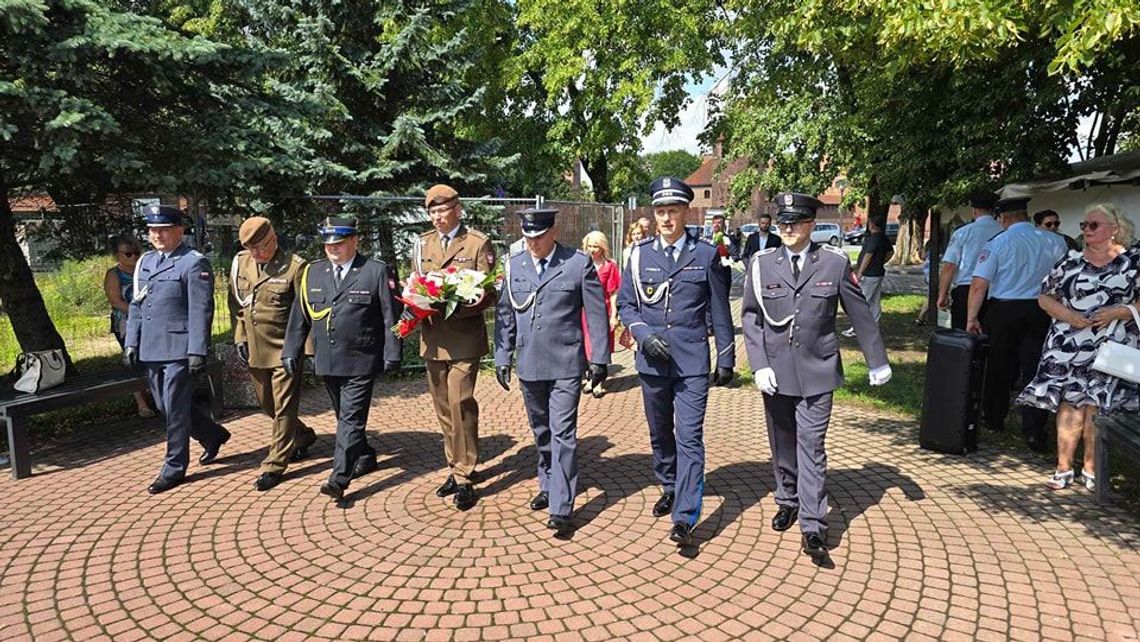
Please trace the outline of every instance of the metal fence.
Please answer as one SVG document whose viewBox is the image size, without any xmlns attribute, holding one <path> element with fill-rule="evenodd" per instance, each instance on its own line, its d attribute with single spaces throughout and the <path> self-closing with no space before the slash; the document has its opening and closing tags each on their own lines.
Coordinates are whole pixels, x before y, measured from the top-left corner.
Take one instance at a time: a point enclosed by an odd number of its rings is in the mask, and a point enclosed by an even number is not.
<svg viewBox="0 0 1140 642">
<path fill-rule="evenodd" d="M 280 238 L 283 244 L 307 259 L 323 258 L 323 254 L 315 230 L 325 215 L 356 216 L 361 222 L 362 253 L 379 257 L 382 251 L 390 252 L 400 274 L 407 274 L 414 236 L 431 227 L 420 196 L 312 196 L 295 200 L 292 218 L 282 224 Z M 529 207 L 544 206 L 558 209 L 559 240 L 563 244 L 576 249 L 587 232 L 599 230 L 608 236 L 615 257 L 620 257 L 628 210 L 622 205 L 565 201 L 546 201 L 541 195 L 531 198 L 463 198 L 464 223 L 489 235 L 501 257 L 505 256 L 508 246 L 521 236 L 517 211 Z M 216 269 L 214 331 L 215 341 L 228 341 L 232 335 L 233 311 L 230 306 L 227 280 L 230 262 L 240 247 L 237 237 L 240 218 L 214 212 L 197 234 L 187 237 L 189 242 L 209 256 Z M 116 355 L 120 349 L 109 331 L 108 315 L 60 309 L 52 312 L 53 321 L 75 359 Z M 20 349 L 5 315 L 0 314 L 0 372 L 11 370 Z M 90 274 L 92 289 L 102 292 L 103 271 Z M 108 256 L 106 266 L 114 265 L 114 260 Z"/>
</svg>

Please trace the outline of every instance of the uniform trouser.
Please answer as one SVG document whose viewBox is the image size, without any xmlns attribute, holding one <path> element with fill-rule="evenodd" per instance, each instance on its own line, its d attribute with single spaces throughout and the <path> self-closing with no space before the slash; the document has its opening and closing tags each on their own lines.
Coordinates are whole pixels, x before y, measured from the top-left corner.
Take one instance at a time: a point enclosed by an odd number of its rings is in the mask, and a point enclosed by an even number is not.
<svg viewBox="0 0 1140 642">
<path fill-rule="evenodd" d="M 968 303 L 969 285 L 960 285 L 954 287 L 951 291 L 951 328 L 965 331 L 968 313 Z"/>
<path fill-rule="evenodd" d="M 229 432 L 213 420 L 203 408 L 192 402 L 195 380 L 191 374 L 187 360 L 159 362 L 145 362 L 149 387 L 158 411 L 165 417 L 167 438 L 167 450 L 161 477 L 168 479 L 183 479 L 189 463 L 189 441 L 192 437 L 206 448 L 220 443 L 229 438 Z"/>
<path fill-rule="evenodd" d="M 861 278 L 859 284 L 862 292 L 869 305 L 873 318 L 877 324 L 880 320 L 882 311 L 881 306 L 881 302 L 882 286 L 884 277 L 865 277 Z"/>
<path fill-rule="evenodd" d="M 989 350 L 983 403 L 986 425 L 993 430 L 1002 430 L 1009 409 L 1011 388 L 1016 380 L 1029 381 L 1035 376 L 1040 360 L 1044 341 L 1050 325 L 1050 318 L 1040 307 L 1035 299 L 1017 300 L 1002 300 L 990 299 L 981 322 L 989 337 Z M 1038 408 L 1021 407 L 1023 432 L 1028 436 L 1043 437 L 1049 412 Z"/>
<path fill-rule="evenodd" d="M 806 397 L 764 394 L 765 410 L 776 485 L 775 498 L 778 506 L 798 509 L 801 529 L 804 533 L 821 533 L 826 531 L 828 500 L 825 486 L 827 461 L 825 439 L 832 409 L 833 393 L 827 393 Z"/>
<path fill-rule="evenodd" d="M 329 482 L 342 489 L 348 486 L 355 463 L 360 457 L 375 457 L 375 452 L 366 442 L 366 427 L 374 384 L 375 375 L 361 376 L 324 376 L 323 380 L 337 418 L 336 438 L 332 471 Z"/>
<path fill-rule="evenodd" d="M 538 453 L 537 474 L 540 490 L 548 493 L 549 511 L 552 516 L 569 517 L 573 510 L 578 481 L 577 434 L 578 405 L 581 394 L 580 378 L 541 381 L 520 381 L 523 400 L 534 435 Z"/>
<path fill-rule="evenodd" d="M 479 405 L 473 396 L 479 367 L 479 359 L 449 361 L 426 360 L 429 389 L 443 436 L 445 457 L 456 482 L 460 484 L 468 484 L 478 462 L 478 427 Z"/>
<path fill-rule="evenodd" d="M 706 410 L 709 384 L 707 375 L 684 377 L 668 377 L 640 374 L 645 412 L 649 426 L 655 474 L 665 492 L 675 492 L 672 518 L 673 522 L 695 526 L 700 515 L 703 495 L 705 454 L 703 439 L 703 423 Z"/>
<path fill-rule="evenodd" d="M 251 368 L 249 369 L 253 384 L 254 391 L 263 412 L 274 420 L 268 453 L 261 465 L 261 472 L 282 473 L 286 470 L 292 454 L 299 446 L 309 446 L 316 438 L 315 432 L 298 418 L 301 382 L 301 375 L 290 376 L 285 373 L 284 368 Z"/>
</svg>

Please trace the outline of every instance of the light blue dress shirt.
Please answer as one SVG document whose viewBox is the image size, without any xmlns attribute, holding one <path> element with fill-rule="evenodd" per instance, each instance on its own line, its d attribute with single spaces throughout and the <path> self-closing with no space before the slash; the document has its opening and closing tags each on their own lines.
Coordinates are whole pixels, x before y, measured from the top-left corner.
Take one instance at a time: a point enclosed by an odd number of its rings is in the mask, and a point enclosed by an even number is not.
<svg viewBox="0 0 1140 642">
<path fill-rule="evenodd" d="M 991 215 L 981 215 L 974 221 L 959 228 L 953 232 L 942 260 L 943 263 L 951 263 L 958 266 L 954 278 L 953 286 L 969 285 L 972 279 L 975 266 L 985 244 L 1002 231 L 1001 225 Z"/>
<path fill-rule="evenodd" d="M 990 283 L 988 298 L 1021 300 L 1036 299 L 1040 292 L 1041 282 L 1054 266 L 1067 252 L 1063 238 L 1056 234 L 1039 230 L 1031 223 L 1026 221 L 1013 224 L 1003 233 L 986 243 L 978 259 L 973 276 L 985 279 Z"/>
</svg>

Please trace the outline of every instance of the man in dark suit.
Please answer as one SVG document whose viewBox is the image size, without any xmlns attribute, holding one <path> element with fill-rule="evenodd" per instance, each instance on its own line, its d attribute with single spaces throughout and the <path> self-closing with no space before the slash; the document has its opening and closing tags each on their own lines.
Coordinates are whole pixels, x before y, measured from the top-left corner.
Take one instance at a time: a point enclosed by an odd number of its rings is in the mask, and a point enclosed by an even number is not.
<svg viewBox="0 0 1140 642">
<path fill-rule="evenodd" d="M 780 247 L 782 243 L 781 237 L 771 230 L 772 218 L 767 212 L 759 214 L 758 223 L 759 228 L 757 232 L 749 236 L 741 253 L 740 260 L 747 264 L 753 255 L 760 251 L 771 248 Z"/>
<path fill-rule="evenodd" d="M 782 248 L 760 251 L 746 271 L 742 309 L 742 329 L 749 361 L 763 396 L 776 485 L 775 499 L 779 509 L 771 524 L 776 531 L 786 531 L 800 516 L 804 552 L 815 558 L 827 557 L 826 433 L 831 415 L 833 393 L 844 381 L 835 326 L 838 307 L 841 303 L 854 328 L 867 363 L 871 385 L 883 385 L 892 377 L 886 351 L 876 322 L 852 272 L 849 258 L 842 250 L 809 240 L 820 201 L 806 194 L 777 194 L 779 225 L 787 243 Z"/>
<path fill-rule="evenodd" d="M 558 244 L 554 224 L 557 210 L 528 209 L 518 212 L 527 249 L 508 258 L 506 279 L 499 297 L 494 335 L 496 375 L 501 386 L 509 391 L 512 355 L 516 362 L 524 402 L 535 438 L 538 455 L 539 494 L 529 504 L 534 511 L 549 508 L 548 527 L 560 533 L 569 529 L 577 487 L 577 423 L 582 377 L 588 366 L 591 383 L 596 386 L 605 381 L 610 355 L 608 341 L 594 341 L 591 355 L 586 355 L 582 320 L 584 315 L 591 336 L 605 336 L 609 328 L 603 290 L 591 258 L 581 251 Z"/>
<path fill-rule="evenodd" d="M 289 377 L 300 372 L 299 362 L 306 339 L 312 332 L 313 340 L 315 373 L 322 378 L 337 417 L 337 430 L 332 474 L 319 491 L 337 500 L 342 499 L 350 480 L 376 470 L 376 452 L 367 442 L 365 432 L 375 377 L 380 372 L 391 374 L 399 370 L 402 356 L 402 342 L 390 330 L 400 317 L 392 292 L 396 286 L 394 278 L 385 263 L 357 254 L 356 219 L 328 217 L 319 229 L 327 259 L 308 264 L 302 274 L 300 295 L 296 297 L 289 319 L 282 355 L 282 365 Z"/>
<path fill-rule="evenodd" d="M 184 478 L 189 461 L 189 440 L 192 436 L 204 446 L 199 462 L 204 465 L 214 462 L 220 448 L 230 437 L 230 433 L 206 414 L 202 408 L 192 402 L 195 375 L 204 371 L 210 346 L 214 304 L 214 278 L 209 260 L 183 243 L 183 215 L 175 206 L 147 206 L 145 211 L 149 239 L 155 250 L 148 252 L 137 261 L 124 350 L 124 362 L 132 367 L 141 362 L 146 368 L 149 386 L 159 411 L 165 418 L 167 434 L 167 452 L 163 469 L 147 490 L 153 495 L 178 486 Z"/>
<path fill-rule="evenodd" d="M 730 272 L 722 265 L 716 246 L 687 232 L 684 224 L 693 196 L 691 188 L 678 178 L 664 176 L 653 183 L 651 191 L 658 235 L 633 245 L 618 295 L 619 316 L 638 344 L 636 359 L 650 435 L 655 473 L 664 491 L 652 510 L 655 517 L 672 514 L 671 541 L 683 546 L 692 544 L 692 531 L 700 515 L 704 481 L 704 453 L 703 426 L 710 385 L 726 385 L 732 380 L 735 361 L 733 329 L 729 305 Z M 707 323 L 711 324 L 716 346 L 715 371 L 711 373 Z"/>
</svg>

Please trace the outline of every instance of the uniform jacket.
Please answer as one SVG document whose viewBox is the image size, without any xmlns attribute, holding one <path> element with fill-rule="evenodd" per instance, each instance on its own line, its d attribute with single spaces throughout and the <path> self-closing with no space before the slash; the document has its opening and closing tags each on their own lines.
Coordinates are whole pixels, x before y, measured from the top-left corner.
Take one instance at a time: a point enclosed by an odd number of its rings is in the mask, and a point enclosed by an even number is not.
<svg viewBox="0 0 1140 642">
<path fill-rule="evenodd" d="M 190 355 L 206 357 L 209 353 L 214 307 L 214 278 L 212 268 L 206 257 L 182 244 L 164 259 L 158 251 L 146 252 L 137 262 L 135 274 L 136 285 L 130 307 L 125 347 L 137 347 L 140 361 L 154 362 L 184 360 Z"/>
<path fill-rule="evenodd" d="M 812 242 L 807 252 L 799 280 L 794 279 L 786 250 L 782 248 L 769 249 L 758 254 L 746 272 L 742 312 L 742 326 L 748 358 L 753 371 L 768 368 L 774 369 L 778 394 L 805 397 L 831 392 L 843 384 L 843 374 L 835 328 L 838 306 L 841 302 L 854 328 L 868 366 L 872 369 L 888 364 L 887 354 L 877 325 L 853 274 L 848 256 L 841 250 Z M 760 308 L 757 289 L 765 309 Z"/>
<path fill-rule="evenodd" d="M 301 274 L 307 261 L 280 246 L 260 275 L 256 263 L 248 251 L 242 251 L 235 257 L 231 285 L 232 293 L 236 298 L 236 323 L 234 329 L 234 343 L 247 343 L 249 351 L 249 366 L 255 368 L 280 368 L 287 325 L 296 295 L 300 291 Z"/>
<path fill-rule="evenodd" d="M 607 340 L 594 342 L 592 355 L 585 355 L 582 315 L 583 308 L 591 336 L 607 336 L 608 322 L 603 290 L 592 260 L 582 252 L 558 244 L 552 251 L 542 277 L 537 274 L 532 255 L 526 251 L 509 258 L 510 282 L 505 281 L 498 300 L 494 337 L 496 366 L 509 366 L 514 353 L 519 379 L 530 381 L 542 381 L 582 377 L 587 362 L 608 365 L 610 356 Z M 516 310 L 511 302 L 511 296 L 522 307 L 530 299 L 530 306 L 523 310 Z"/>
<path fill-rule="evenodd" d="M 729 305 L 730 272 L 722 266 L 715 245 L 687 234 L 686 242 L 673 267 L 665 253 L 658 245 L 656 237 L 644 240 L 634 245 L 624 271 L 618 298 L 619 317 L 640 345 L 652 333 L 661 336 L 669 345 L 671 356 L 669 363 L 648 359 L 641 350 L 637 351 L 636 366 L 639 373 L 659 376 L 682 377 L 709 374 L 710 366 L 706 312 L 711 319 L 716 348 L 716 367 L 733 368 L 735 363 L 732 322 Z M 668 283 L 668 293 L 654 304 L 642 299 L 637 290 L 633 271 L 634 253 L 640 253 L 639 278 L 642 291 L 650 298 Z"/>
<path fill-rule="evenodd" d="M 314 351 L 315 373 L 319 376 L 356 376 L 373 375 L 382 370 L 385 361 L 401 361 L 403 343 L 389 330 L 399 319 L 392 293 L 395 283 L 384 263 L 366 257 L 358 253 L 338 288 L 334 283 L 333 265 L 327 260 L 316 261 L 308 267 L 306 295 L 295 298 L 286 333 L 282 356 L 300 358 L 306 338 L 311 332 Z"/>
<path fill-rule="evenodd" d="M 428 360 L 464 360 L 481 358 L 488 352 L 487 330 L 483 315 L 485 309 L 495 304 L 494 297 L 487 296 L 479 303 L 472 306 L 462 306 L 446 319 L 432 317 L 421 323 L 421 357 Z M 414 255 L 412 269 L 421 273 L 445 269 L 452 266 L 458 269 L 473 269 L 489 273 L 495 264 L 495 252 L 489 239 L 484 235 L 461 224 L 445 253 L 441 245 L 439 233 L 433 229 L 420 235 Z"/>
</svg>

